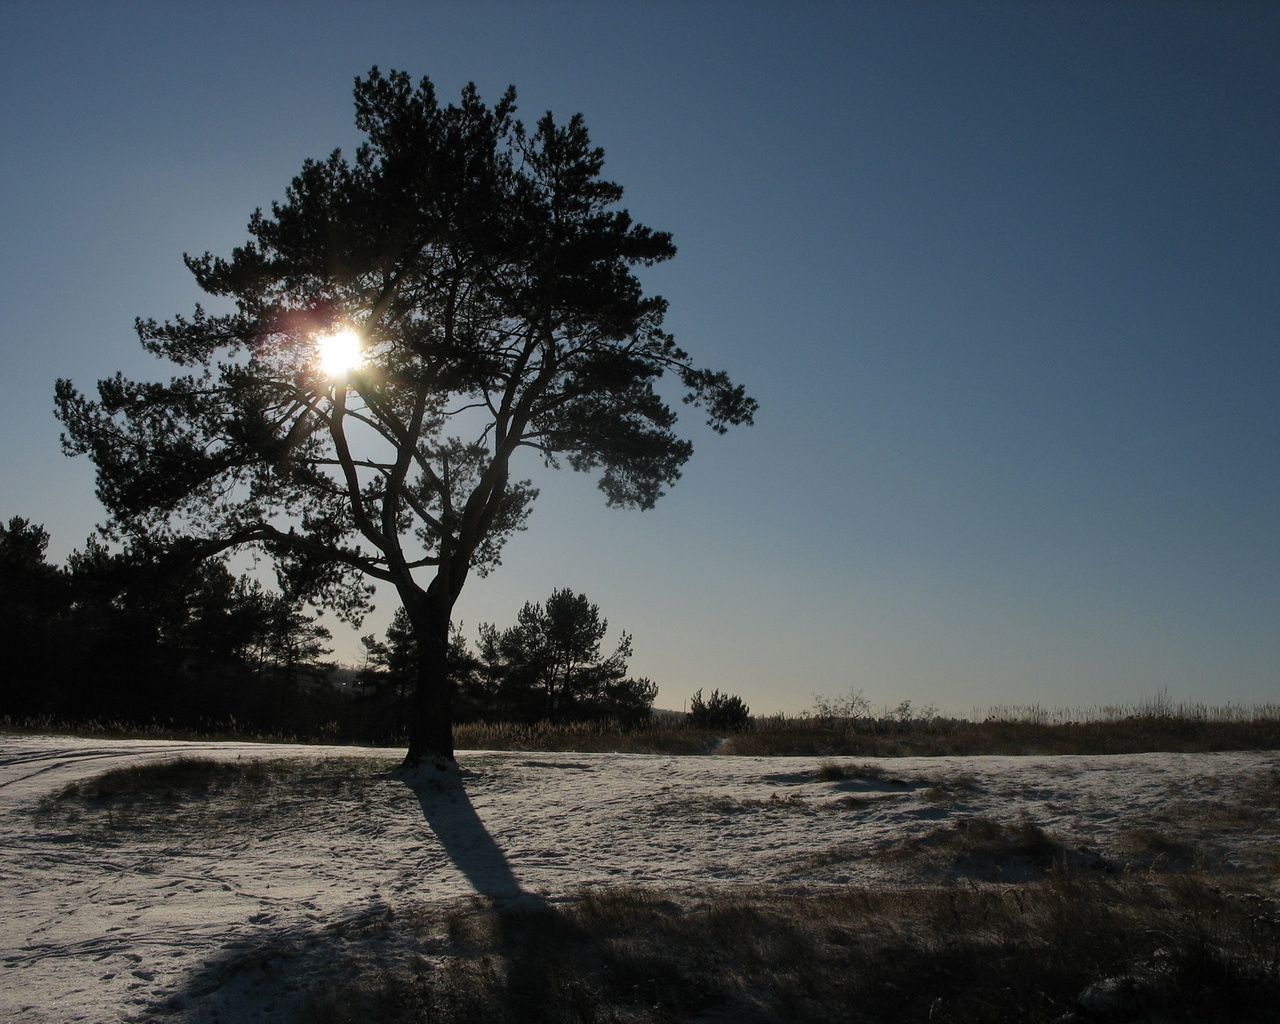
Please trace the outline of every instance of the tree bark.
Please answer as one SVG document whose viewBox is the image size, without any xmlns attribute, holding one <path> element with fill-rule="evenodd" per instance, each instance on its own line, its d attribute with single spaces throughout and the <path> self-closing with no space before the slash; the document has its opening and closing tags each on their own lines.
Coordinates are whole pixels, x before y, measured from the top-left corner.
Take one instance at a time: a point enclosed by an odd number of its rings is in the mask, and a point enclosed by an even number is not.
<svg viewBox="0 0 1280 1024">
<path fill-rule="evenodd" d="M 423 606 L 408 610 L 418 652 L 416 677 L 408 731 L 408 749 L 403 763 L 405 768 L 414 768 L 433 761 L 454 762 L 451 697 L 452 681 L 449 676 L 448 651 L 451 608 L 424 602 Z"/>
</svg>

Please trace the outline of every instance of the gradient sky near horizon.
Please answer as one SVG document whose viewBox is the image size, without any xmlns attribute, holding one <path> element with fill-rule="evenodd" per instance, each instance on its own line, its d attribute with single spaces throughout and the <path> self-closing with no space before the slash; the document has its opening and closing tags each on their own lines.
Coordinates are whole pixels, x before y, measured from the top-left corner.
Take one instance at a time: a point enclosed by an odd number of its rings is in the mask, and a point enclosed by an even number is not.
<svg viewBox="0 0 1280 1024">
<path fill-rule="evenodd" d="M 137 344 L 132 319 L 189 311 L 198 294 L 179 256 L 242 243 L 249 213 L 279 197 L 305 158 L 355 146 L 350 83 L 373 64 L 431 76 L 445 99 L 473 79 L 491 101 L 514 82 L 525 117 L 581 111 L 636 219 L 674 234 L 680 255 L 643 278 L 672 303 L 668 325 L 699 362 L 727 369 L 762 403 L 756 427 L 716 438 L 687 415 L 696 451 L 679 485 L 650 513 L 607 510 L 592 480 L 564 471 L 546 479 L 528 531 L 514 538 L 494 576 L 470 581 L 456 612 L 470 634 L 479 621 L 511 622 L 520 604 L 564 585 L 586 593 L 635 640 L 632 670 L 660 683 L 659 706 L 679 708 L 698 686 L 740 693 L 756 712 L 803 710 L 814 697 L 860 689 L 878 706 L 907 698 L 963 713 L 996 704 L 1090 705 L 1138 700 L 1165 686 L 1173 699 L 1253 702 L 1280 698 L 1280 4 L 1212 3 L 479 3 L 0 3 L 0 328 L 6 397 L 0 404 L 0 513 L 45 523 L 54 560 L 82 544 L 100 518 L 89 464 L 60 454 L 52 381 L 163 373 Z M 339 635 L 338 657 L 358 659 L 355 636 Z M 382 627 L 393 607 L 386 599 L 363 631 Z"/>
</svg>

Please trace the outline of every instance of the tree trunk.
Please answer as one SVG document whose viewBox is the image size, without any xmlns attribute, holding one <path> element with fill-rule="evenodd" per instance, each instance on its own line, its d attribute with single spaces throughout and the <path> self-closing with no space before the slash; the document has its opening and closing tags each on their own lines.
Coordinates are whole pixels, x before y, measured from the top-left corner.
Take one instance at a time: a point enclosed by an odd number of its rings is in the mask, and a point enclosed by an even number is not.
<svg viewBox="0 0 1280 1024">
<path fill-rule="evenodd" d="M 418 654 L 415 684 L 409 722 L 408 748 L 403 767 L 412 768 L 434 761 L 454 762 L 451 695 L 448 660 L 450 609 L 427 604 L 422 607 L 408 610 Z"/>
</svg>

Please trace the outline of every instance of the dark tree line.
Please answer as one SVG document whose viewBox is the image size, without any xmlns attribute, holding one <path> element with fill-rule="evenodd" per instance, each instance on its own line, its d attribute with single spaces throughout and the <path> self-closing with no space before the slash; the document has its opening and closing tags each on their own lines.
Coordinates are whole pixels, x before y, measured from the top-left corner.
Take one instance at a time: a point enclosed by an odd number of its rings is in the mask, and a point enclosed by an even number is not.
<svg viewBox="0 0 1280 1024">
<path fill-rule="evenodd" d="M 145 724 L 156 721 L 195 730 L 232 723 L 249 731 L 393 742 L 404 740 L 419 666 L 418 647 L 403 609 L 398 610 L 383 638 L 363 637 L 368 662 L 349 687 L 335 683 L 327 630 L 299 597 L 269 589 L 248 575 L 234 575 L 222 560 L 174 560 L 140 542 L 113 553 L 94 538 L 59 567 L 47 561 L 48 534 L 43 527 L 16 516 L 0 526 L 0 638 L 5 654 L 0 680 L 0 715 Z M 602 647 L 608 624 L 596 605 L 567 589 L 554 591 L 545 603 L 526 603 L 511 628 L 482 623 L 474 649 L 455 628 L 448 649 L 453 706 L 459 720 L 519 721 L 611 719 L 634 725 L 649 718 L 657 686 L 626 675 L 632 640 L 625 632 L 611 652 Z"/>
<path fill-rule="evenodd" d="M 249 576 L 235 576 L 221 560 L 172 563 L 137 543 L 113 553 L 94 539 L 70 555 L 64 567 L 47 562 L 48 533 L 41 526 L 17 516 L 0 525 L 0 639 L 4 653 L 0 694 L 0 714 L 23 716 L 49 715 L 65 720 L 166 721 L 185 728 L 234 718 L 247 728 L 294 731 L 333 712 L 316 683 L 327 676 L 330 634 L 297 598 L 267 589 Z"/>
</svg>

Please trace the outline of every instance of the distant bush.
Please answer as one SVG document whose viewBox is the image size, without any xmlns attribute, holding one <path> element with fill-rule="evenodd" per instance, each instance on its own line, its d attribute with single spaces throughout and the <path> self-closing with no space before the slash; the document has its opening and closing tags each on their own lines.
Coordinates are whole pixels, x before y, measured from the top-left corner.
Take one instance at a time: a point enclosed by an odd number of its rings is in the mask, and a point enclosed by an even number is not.
<svg viewBox="0 0 1280 1024">
<path fill-rule="evenodd" d="M 691 697 L 688 723 L 695 728 L 723 729 L 736 731 L 746 728 L 750 722 L 750 708 L 736 695 L 722 694 L 716 689 L 704 700 L 701 688 Z"/>
</svg>

